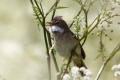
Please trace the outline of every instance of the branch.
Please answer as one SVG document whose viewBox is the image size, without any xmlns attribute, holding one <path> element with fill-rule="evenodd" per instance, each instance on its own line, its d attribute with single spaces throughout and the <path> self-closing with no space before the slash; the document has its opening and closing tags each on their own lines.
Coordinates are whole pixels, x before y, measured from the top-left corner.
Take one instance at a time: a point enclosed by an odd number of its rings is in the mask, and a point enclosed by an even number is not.
<svg viewBox="0 0 120 80">
<path fill-rule="evenodd" d="M 81 1 L 79 2 L 78 2 L 81 6 L 80 10 L 79 11 L 75 17 L 73 19 L 78 17 L 81 13 L 84 7 L 84 6 Z M 70 29 L 71 28 L 74 22 L 74 20 L 73 20 L 70 25 Z M 84 4 L 85 4 L 87 0 L 86 0 Z"/>
<path fill-rule="evenodd" d="M 59 68 L 54 54 L 53 50 L 51 50 L 52 57 L 55 65 L 56 71 L 59 72 Z M 49 32 L 47 32 L 48 40 L 50 47 L 54 46 L 54 44 L 52 45 L 51 37 Z M 56 0 L 56 1 L 50 9 L 46 15 L 46 16 L 51 12 L 49 12 L 54 6 L 56 8 L 60 0 Z M 53 11 L 52 18 L 51 21 L 53 19 L 56 11 L 55 9 Z"/>
<path fill-rule="evenodd" d="M 94 27 L 90 30 L 89 30 L 88 34 L 89 34 L 97 27 L 100 22 L 101 18 L 100 20 L 100 15 L 98 15 L 97 22 Z"/>
<path fill-rule="evenodd" d="M 41 3 L 40 1 L 40 7 L 43 14 L 44 16 L 44 11 Z"/>
<path fill-rule="evenodd" d="M 44 17 L 43 13 L 36 0 L 34 0 L 35 3 L 42 17 L 44 18 Z"/>
<path fill-rule="evenodd" d="M 104 61 L 98 73 L 97 74 L 96 78 L 95 79 L 95 80 L 99 80 L 100 77 L 104 69 L 110 60 L 116 55 L 119 50 L 120 52 L 120 42 L 112 52 L 108 58 Z"/>
<path fill-rule="evenodd" d="M 39 16 L 37 12 L 34 10 L 35 14 L 36 14 L 37 18 L 42 26 L 43 30 L 44 37 L 45 41 L 46 49 L 47 53 L 46 51 L 47 58 L 48 68 L 49 80 L 51 80 L 51 68 L 50 63 L 51 65 L 50 58 L 49 51 L 47 39 L 46 33 L 47 31 L 45 27 L 45 18 L 41 11 L 40 7 L 38 6 L 40 5 L 38 5 L 36 0 L 34 0 L 35 3 L 39 11 L 42 16 L 43 21 L 41 21 Z M 33 0 L 30 0 L 30 1 L 33 7 L 34 6 L 35 6 L 33 2 Z"/>
<path fill-rule="evenodd" d="M 52 11 L 55 6 L 57 6 L 57 4 L 58 4 L 60 0 L 56 0 L 56 1 L 51 7 L 46 14 L 45 16 L 46 18 L 48 14 Z"/>
<path fill-rule="evenodd" d="M 88 33 L 87 35 L 88 31 L 88 28 L 87 30 L 88 24 L 88 10 L 87 10 L 83 8 L 83 9 L 85 16 L 85 23 L 86 23 L 85 25 L 86 29 L 85 27 L 85 33 L 84 34 L 85 38 L 82 44 L 82 46 L 83 46 L 87 39 Z"/>
<path fill-rule="evenodd" d="M 97 23 L 92 27 L 93 28 L 89 30 L 87 34 L 88 35 L 97 27 L 100 22 L 101 18 L 100 20 L 100 13 L 95 19 L 86 29 L 88 30 L 93 24 L 97 19 Z M 83 40 L 85 37 L 84 35 L 79 41 Z"/>
<path fill-rule="evenodd" d="M 72 52 L 71 50 L 71 54 L 69 58 L 68 62 L 66 66 L 66 69 L 65 69 L 61 78 L 61 80 L 63 80 L 63 78 L 65 74 L 66 73 L 69 66 L 72 60 L 72 55 L 73 57 Z"/>
<path fill-rule="evenodd" d="M 49 76 L 49 80 L 51 80 L 51 68 L 50 63 L 51 65 L 50 58 L 49 50 L 48 46 L 46 33 L 45 29 L 43 27 L 44 35 L 45 42 L 47 53 L 47 60 L 48 64 Z M 43 19 L 43 25 L 45 28 L 45 19 Z"/>
<path fill-rule="evenodd" d="M 60 1 L 61 0 L 56 0 L 56 4 L 53 6 L 56 8 L 58 4 Z M 55 15 L 56 11 L 56 9 L 53 10 L 52 19 L 53 19 Z"/>
<path fill-rule="evenodd" d="M 105 20 L 102 20 L 100 24 L 101 24 L 106 21 L 110 19 L 115 17 L 120 16 L 120 15 L 116 14 L 115 15 L 109 16 L 110 17 L 103 19 Z"/>
<path fill-rule="evenodd" d="M 73 19 L 78 17 L 76 16 L 79 16 L 82 11 L 82 6 L 81 8 L 77 14 Z M 73 20 L 70 25 L 70 29 L 71 28 L 74 22 L 74 20 Z"/>
<path fill-rule="evenodd" d="M 55 66 L 57 72 L 59 72 L 59 68 L 56 60 L 55 55 L 53 51 L 53 49 L 49 49 L 51 50 L 49 50 L 52 55 L 52 58 L 54 62 Z M 55 47 L 54 46 L 54 43 L 52 46 L 51 37 L 49 33 L 47 33 L 48 39 L 49 44 L 51 48 Z"/>
</svg>

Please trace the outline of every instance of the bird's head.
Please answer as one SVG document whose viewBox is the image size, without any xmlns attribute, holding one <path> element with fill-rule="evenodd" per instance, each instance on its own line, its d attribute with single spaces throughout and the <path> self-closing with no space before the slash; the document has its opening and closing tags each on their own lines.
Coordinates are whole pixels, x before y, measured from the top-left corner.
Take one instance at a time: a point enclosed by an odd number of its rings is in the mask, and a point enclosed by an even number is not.
<svg viewBox="0 0 120 80">
<path fill-rule="evenodd" d="M 68 30 L 69 30 L 69 29 L 66 23 L 62 18 L 62 16 L 58 16 L 54 17 L 52 21 L 47 23 L 50 25 L 49 29 L 50 33 L 54 36 L 54 35 L 58 35 L 63 33 Z"/>
</svg>

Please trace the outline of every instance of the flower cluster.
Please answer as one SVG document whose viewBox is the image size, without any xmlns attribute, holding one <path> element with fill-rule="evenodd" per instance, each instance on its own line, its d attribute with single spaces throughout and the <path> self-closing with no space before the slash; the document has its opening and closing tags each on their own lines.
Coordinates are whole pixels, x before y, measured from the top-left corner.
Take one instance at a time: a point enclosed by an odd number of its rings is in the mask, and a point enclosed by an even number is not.
<svg viewBox="0 0 120 80">
<path fill-rule="evenodd" d="M 92 72 L 84 67 L 82 67 L 81 66 L 80 71 L 84 73 L 85 76 L 81 77 L 84 79 L 82 80 L 89 80 L 91 78 L 92 74 Z"/>
<path fill-rule="evenodd" d="M 114 7 L 118 7 L 120 4 L 120 0 L 113 0 L 111 1 L 112 3 L 113 8 Z"/>
<path fill-rule="evenodd" d="M 115 64 L 112 68 L 113 71 L 115 71 L 114 74 L 115 77 L 120 76 L 120 64 L 116 65 Z"/>
<path fill-rule="evenodd" d="M 81 76 L 80 75 L 80 69 L 78 67 L 74 66 L 75 67 L 72 67 L 71 71 L 73 80 L 79 80 Z"/>
<path fill-rule="evenodd" d="M 92 76 L 92 72 L 84 67 L 82 67 L 80 68 L 75 66 L 71 68 L 71 71 L 69 75 L 68 73 L 64 75 L 63 80 L 90 80 L 91 76 Z M 80 72 L 83 73 L 84 76 L 82 76 L 81 77 Z"/>
<path fill-rule="evenodd" d="M 68 74 L 66 74 L 63 76 L 63 80 L 70 80 L 70 75 Z"/>
</svg>

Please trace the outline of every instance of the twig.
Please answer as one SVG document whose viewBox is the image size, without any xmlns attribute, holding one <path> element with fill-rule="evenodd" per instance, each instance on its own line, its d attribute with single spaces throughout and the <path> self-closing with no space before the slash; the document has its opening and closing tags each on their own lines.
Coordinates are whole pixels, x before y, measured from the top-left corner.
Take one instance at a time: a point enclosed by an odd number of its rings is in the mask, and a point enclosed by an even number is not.
<svg viewBox="0 0 120 80">
<path fill-rule="evenodd" d="M 81 13 L 84 8 L 84 6 L 81 1 L 82 0 L 80 0 L 79 5 L 80 3 L 81 7 L 79 11 L 75 17 L 73 19 L 78 17 Z M 73 20 L 70 25 L 69 27 L 71 28 L 74 22 L 74 20 Z M 86 0 L 84 4 L 85 4 L 87 0 Z"/>
<path fill-rule="evenodd" d="M 100 77 L 104 69 L 110 60 L 116 55 L 119 50 L 120 52 L 120 42 L 112 52 L 108 58 L 104 61 L 98 73 L 97 74 L 96 78 L 93 80 L 99 80 Z"/>
<path fill-rule="evenodd" d="M 99 14 L 90 25 L 86 28 L 87 30 L 93 25 L 96 20 L 97 20 L 97 22 L 92 29 L 89 30 L 87 34 L 88 35 L 97 27 L 100 22 L 100 14 Z M 86 36 L 84 36 L 80 38 L 79 41 L 83 40 L 85 37 Z"/>
<path fill-rule="evenodd" d="M 94 1 L 91 1 L 87 10 L 88 12 L 90 10 L 91 6 L 92 4 L 93 6 L 93 3 L 97 0 L 92 0 Z"/>
<path fill-rule="evenodd" d="M 34 0 L 35 3 L 42 17 L 44 18 L 44 16 L 41 9 L 40 8 L 36 0 Z"/>
<path fill-rule="evenodd" d="M 53 19 L 55 15 L 56 11 L 56 9 L 53 10 L 52 19 Z M 56 0 L 56 3 L 54 7 L 56 8 L 60 0 Z"/>
<path fill-rule="evenodd" d="M 100 15 L 98 15 L 97 22 L 93 28 L 92 26 L 92 29 L 88 31 L 88 35 L 89 34 L 97 27 L 100 22 L 101 18 L 100 20 Z"/>
<path fill-rule="evenodd" d="M 49 74 L 49 80 L 51 80 L 51 68 L 50 64 L 51 64 L 50 58 L 48 45 L 47 40 L 46 32 L 45 29 L 43 29 L 44 33 L 45 45 L 46 45 L 47 55 L 48 66 Z M 45 19 L 43 19 L 43 25 L 45 28 Z"/>
<path fill-rule="evenodd" d="M 57 5 L 60 0 L 56 0 L 56 2 L 53 4 L 53 6 L 50 8 L 50 10 L 48 11 L 47 15 L 44 16 L 44 11 L 43 10 L 42 4 L 40 3 L 40 8 L 36 0 L 34 0 L 35 1 L 35 3 L 41 15 L 42 15 L 42 18 L 43 18 L 43 22 L 40 20 L 39 15 L 36 12 L 38 19 L 41 25 L 41 24 L 45 33 L 45 40 L 47 42 L 47 38 L 48 38 L 47 48 L 49 43 L 50 48 L 52 46 L 51 37 L 50 34 L 47 29 L 45 28 L 45 19 L 46 17 L 50 12 L 49 11 L 54 8 L 53 7 L 57 7 Z M 52 54 L 52 59 L 53 59 L 56 69 L 57 72 L 59 72 L 59 69 L 57 64 L 57 61 L 56 61 L 55 55 L 54 55 L 53 50 L 51 54 Z M 33 3 L 32 0 L 31 1 L 33 5 Z M 55 11 L 54 11 L 54 14 L 55 14 Z M 48 53 L 48 50 L 47 50 L 47 53 Z M 50 57 L 48 58 L 50 60 Z M 46 36 L 47 33 L 47 36 Z M 48 63 L 49 63 L 49 62 Z M 50 65 L 50 64 L 49 65 Z"/>
<path fill-rule="evenodd" d="M 52 58 L 54 62 L 55 66 L 57 72 L 59 72 L 59 68 L 54 54 L 53 49 L 52 49 L 50 53 L 52 54 Z M 52 46 L 51 37 L 49 33 L 47 33 L 48 38 L 49 42 L 48 40 L 50 47 L 53 47 L 55 45 L 53 44 Z"/>
<path fill-rule="evenodd" d="M 40 7 L 43 14 L 44 16 L 44 11 L 41 3 L 40 1 Z"/>
<path fill-rule="evenodd" d="M 87 35 L 88 31 L 88 28 L 87 30 L 88 24 L 88 10 L 87 10 L 83 8 L 83 9 L 85 16 L 85 24 L 86 22 L 85 26 L 86 28 L 85 29 L 85 33 L 84 34 L 85 38 L 82 44 L 82 47 L 84 45 L 87 39 L 88 33 Z"/>
<path fill-rule="evenodd" d="M 45 26 L 45 20 L 44 15 L 43 15 L 39 6 L 40 5 L 38 5 L 36 0 L 34 0 L 34 1 L 36 5 L 39 10 L 39 11 L 43 18 L 43 21 L 41 21 L 38 14 L 36 14 L 38 13 L 34 11 L 37 17 L 37 18 L 42 26 L 43 30 L 44 37 L 45 41 L 46 49 L 47 53 L 46 51 L 47 57 L 48 68 L 49 80 L 51 80 L 51 68 L 50 64 L 51 64 L 50 58 L 48 45 L 47 40 L 46 31 L 47 33 Z M 30 0 L 30 1 L 33 7 L 34 6 L 35 6 L 32 0 Z"/>
<path fill-rule="evenodd" d="M 64 71 L 62 76 L 61 79 L 62 80 L 65 74 L 66 73 L 69 66 L 72 60 L 72 55 L 73 57 L 72 52 L 71 50 L 71 55 L 70 56 L 67 64 L 66 67 L 65 71 Z"/>
<path fill-rule="evenodd" d="M 73 19 L 78 17 L 76 16 L 79 16 L 82 11 L 82 6 L 81 8 L 77 14 Z M 74 20 L 73 20 L 70 25 L 69 27 L 71 28 L 74 22 Z"/>
<path fill-rule="evenodd" d="M 99 17 L 101 15 L 98 15 L 92 22 L 87 28 L 88 29 L 92 26 Z"/>
<path fill-rule="evenodd" d="M 103 20 L 102 20 L 100 24 L 101 24 L 106 21 L 114 17 L 120 16 L 120 15 L 115 15 L 117 14 L 110 16 L 107 18 Z"/>
<path fill-rule="evenodd" d="M 59 68 L 54 54 L 53 50 L 51 50 L 52 57 L 55 65 L 56 71 L 59 72 Z M 47 32 L 48 40 L 50 47 L 52 47 L 52 43 L 50 34 L 51 33 Z M 54 7 L 56 8 L 60 0 L 56 0 L 56 1 L 53 5 L 48 12 Z M 52 18 L 51 21 L 53 19 L 56 11 L 55 9 L 53 11 Z M 46 14 L 46 15 L 47 16 L 49 13 Z"/>
<path fill-rule="evenodd" d="M 102 55 L 102 61 L 106 60 L 105 59 L 104 56 L 105 58 L 103 51 L 104 53 L 104 50 L 103 45 L 104 47 L 103 40 L 103 28 L 100 33 L 100 51 Z"/>
<path fill-rule="evenodd" d="M 47 17 L 47 16 L 53 9 L 56 5 L 57 4 L 58 4 L 60 0 L 56 0 L 56 1 L 51 7 L 46 14 L 45 17 Z"/>
</svg>

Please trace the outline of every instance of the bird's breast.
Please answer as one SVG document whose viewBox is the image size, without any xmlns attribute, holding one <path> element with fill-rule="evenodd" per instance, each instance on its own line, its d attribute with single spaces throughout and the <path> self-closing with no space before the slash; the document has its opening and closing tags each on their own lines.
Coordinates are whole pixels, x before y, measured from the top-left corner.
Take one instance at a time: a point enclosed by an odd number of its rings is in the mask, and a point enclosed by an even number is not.
<svg viewBox="0 0 120 80">
<path fill-rule="evenodd" d="M 63 57 L 68 58 L 70 57 L 71 49 L 72 51 L 73 45 L 72 44 L 67 42 L 68 43 L 62 43 L 58 45 L 57 43 L 55 46 L 56 50 L 59 55 Z"/>
<path fill-rule="evenodd" d="M 76 40 L 70 35 L 65 34 L 63 35 L 62 36 L 57 38 L 55 42 L 55 44 L 56 52 L 61 56 L 65 58 L 69 58 L 71 53 L 71 51 L 74 47 L 76 43 Z"/>
</svg>

